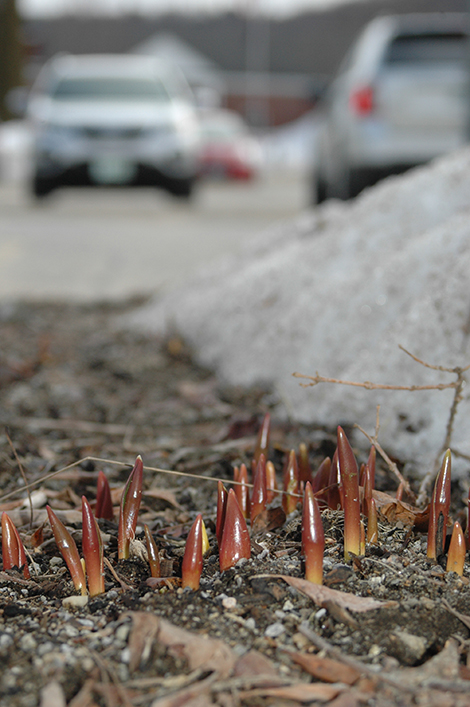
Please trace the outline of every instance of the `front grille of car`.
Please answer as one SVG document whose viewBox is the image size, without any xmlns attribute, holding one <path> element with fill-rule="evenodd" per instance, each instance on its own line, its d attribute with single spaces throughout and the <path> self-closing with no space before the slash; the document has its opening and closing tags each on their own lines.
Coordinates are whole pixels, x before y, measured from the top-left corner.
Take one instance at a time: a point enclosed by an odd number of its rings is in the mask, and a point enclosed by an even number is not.
<svg viewBox="0 0 470 707">
<path fill-rule="evenodd" d="M 143 131 L 141 127 L 125 128 L 89 127 L 84 127 L 84 133 L 89 139 L 96 140 L 108 139 L 129 140 L 136 139 L 141 136 Z"/>
</svg>

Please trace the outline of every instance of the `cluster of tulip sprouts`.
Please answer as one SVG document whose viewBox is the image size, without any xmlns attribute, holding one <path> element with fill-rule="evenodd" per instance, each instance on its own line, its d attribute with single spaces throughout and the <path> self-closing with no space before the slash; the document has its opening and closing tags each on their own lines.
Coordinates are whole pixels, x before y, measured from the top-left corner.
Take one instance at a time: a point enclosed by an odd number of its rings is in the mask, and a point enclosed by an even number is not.
<svg viewBox="0 0 470 707">
<path fill-rule="evenodd" d="M 300 444 L 298 452 L 291 450 L 287 456 L 282 475 L 282 484 L 278 487 L 274 464 L 269 459 L 270 417 L 267 413 L 261 426 L 251 467 L 252 484 L 245 463 L 235 467 L 233 473 L 233 488 L 228 489 L 218 480 L 215 533 L 218 549 L 220 572 L 226 571 L 251 555 L 250 528 L 255 528 L 258 517 L 280 498 L 283 511 L 288 515 L 301 506 L 301 553 L 304 560 L 306 580 L 322 585 L 325 538 L 322 520 L 322 509 L 342 510 L 344 515 L 344 556 L 346 561 L 365 554 L 366 544 L 378 544 L 378 510 L 374 496 L 375 476 L 375 447 L 371 448 L 367 462 L 359 469 L 351 446 L 343 429 L 338 426 L 336 450 L 332 458 L 326 457 L 314 475 L 310 466 L 307 445 Z M 76 591 L 83 595 L 97 596 L 105 591 L 103 542 L 97 519 L 113 520 L 114 514 L 109 486 L 105 473 L 99 472 L 94 513 L 86 497 L 82 496 L 82 558 L 71 534 L 51 508 L 47 506 L 48 517 L 56 543 L 67 565 Z M 435 484 L 429 510 L 427 553 L 428 559 L 435 560 L 445 552 L 450 501 L 451 455 L 447 450 Z M 131 544 L 135 536 L 141 502 L 143 481 L 143 461 L 138 455 L 122 494 L 118 524 L 118 560 L 128 560 L 131 554 Z M 199 589 L 205 554 L 210 550 L 209 542 L 202 514 L 198 514 L 187 537 L 182 564 L 182 588 Z M 3 566 L 5 570 L 20 568 L 25 578 L 30 577 L 25 550 L 18 531 L 5 511 L 1 519 Z M 447 570 L 462 575 L 466 551 L 466 542 L 460 523 L 454 522 L 447 558 Z M 161 577 L 159 551 L 148 525 L 143 525 L 150 573 L 153 578 Z M 363 521 L 367 519 L 367 534 Z M 402 496 L 399 488 L 397 498 Z"/>
<path fill-rule="evenodd" d="M 75 542 L 70 533 L 51 508 L 47 505 L 47 512 L 56 543 L 66 563 L 76 590 L 84 596 L 88 592 L 92 597 L 105 592 L 104 575 L 104 554 L 102 538 L 97 518 L 113 519 L 114 515 L 109 484 L 104 473 L 100 472 L 98 477 L 96 502 L 94 515 L 86 496 L 82 496 L 82 557 L 81 559 Z M 142 458 L 138 456 L 122 494 L 119 518 L 118 535 L 118 559 L 128 559 L 130 554 L 130 542 L 134 538 L 142 495 L 143 467 Z M 152 559 L 151 568 L 153 573 L 155 560 L 152 547 L 148 554 Z M 158 561 L 158 550 L 156 556 Z"/>
</svg>

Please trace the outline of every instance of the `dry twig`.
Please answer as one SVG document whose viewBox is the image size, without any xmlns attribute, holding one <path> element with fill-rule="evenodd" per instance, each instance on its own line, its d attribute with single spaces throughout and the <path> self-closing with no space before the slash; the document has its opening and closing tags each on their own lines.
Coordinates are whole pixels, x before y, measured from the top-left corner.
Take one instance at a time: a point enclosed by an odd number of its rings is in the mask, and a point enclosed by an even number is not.
<svg viewBox="0 0 470 707">
<path fill-rule="evenodd" d="M 458 406 L 462 399 L 462 390 L 465 383 L 464 373 L 470 369 L 470 364 L 464 367 L 449 367 L 431 364 L 421 359 L 400 345 L 400 349 L 414 360 L 421 365 L 432 370 L 453 374 L 456 376 L 456 380 L 448 383 L 441 383 L 425 385 L 394 385 L 373 383 L 369 381 L 358 382 L 321 376 L 317 372 L 315 376 L 297 373 L 293 373 L 294 377 L 305 379 L 308 383 L 302 383 L 302 387 L 312 387 L 322 383 L 330 383 L 364 388 L 368 390 L 420 391 L 429 390 L 443 390 L 454 389 L 454 394 L 446 427 L 446 433 L 444 441 L 437 455 L 432 469 L 422 478 L 416 503 L 423 506 L 426 501 L 429 486 L 439 467 L 441 455 L 451 447 L 453 428 Z M 373 444 L 387 463 L 389 467 L 405 486 L 408 493 L 415 497 L 411 491 L 408 483 L 401 475 L 396 466 L 389 458 L 377 442 L 377 433 L 372 439 L 359 425 L 355 425 Z M 466 455 L 453 451 L 459 456 L 463 457 Z"/>
<path fill-rule="evenodd" d="M 377 422 L 374 437 L 370 436 L 360 425 L 356 424 L 354 426 L 362 432 L 383 458 L 389 468 L 403 486 L 407 493 L 411 498 L 415 499 L 416 497 L 410 486 L 409 482 L 401 474 L 396 464 L 391 460 L 378 441 L 379 421 L 379 414 L 380 406 L 377 406 Z"/>
</svg>

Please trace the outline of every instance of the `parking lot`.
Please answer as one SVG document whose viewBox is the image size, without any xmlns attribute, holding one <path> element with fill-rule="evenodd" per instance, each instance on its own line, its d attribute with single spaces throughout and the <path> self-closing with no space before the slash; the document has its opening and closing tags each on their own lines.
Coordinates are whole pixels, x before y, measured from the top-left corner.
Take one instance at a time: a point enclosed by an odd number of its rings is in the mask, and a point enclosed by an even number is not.
<svg viewBox="0 0 470 707">
<path fill-rule="evenodd" d="M 154 189 L 82 189 L 58 191 L 39 204 L 31 198 L 24 180 L 7 180 L 0 183 L 0 296 L 3 301 L 10 298 L 87 300 L 125 298 L 137 294 L 145 294 L 189 276 L 194 269 L 224 254 L 238 252 L 245 238 L 254 236 L 271 225 L 291 219 L 307 205 L 307 187 L 305 175 L 299 170 L 283 170 L 272 165 L 257 181 L 236 183 L 209 181 L 201 183 L 192 201 L 187 204 Z"/>
</svg>

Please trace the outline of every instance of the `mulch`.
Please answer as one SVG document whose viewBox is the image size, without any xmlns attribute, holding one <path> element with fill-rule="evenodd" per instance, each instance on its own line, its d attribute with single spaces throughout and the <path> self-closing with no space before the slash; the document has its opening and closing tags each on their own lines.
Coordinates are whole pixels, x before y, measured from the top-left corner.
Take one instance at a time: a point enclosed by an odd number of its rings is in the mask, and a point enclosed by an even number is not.
<svg viewBox="0 0 470 707">
<path fill-rule="evenodd" d="M 141 302 L 87 305 L 36 303 L 4 304 L 0 310 L 0 511 L 7 511 L 19 529 L 29 557 L 31 580 L 15 570 L 0 571 L 0 707 L 84 707 L 269 706 L 328 705 L 335 707 L 369 705 L 462 707 L 470 701 L 470 612 L 469 565 L 461 577 L 445 571 L 445 557 L 434 563 L 426 559 L 426 538 L 394 500 L 397 484 L 385 464 L 378 463 L 378 488 L 389 494 L 382 506 L 379 545 L 367 547 L 365 556 L 344 562 L 342 512 L 323 511 L 326 540 L 323 587 L 306 583 L 300 548 L 300 510 L 285 517 L 277 501 L 251 531 L 252 558 L 220 573 L 215 528 L 218 478 L 229 484 L 235 464 L 251 465 L 258 429 L 265 413 L 280 406 L 276 391 L 260 388 L 242 389 L 224 386 L 211 372 L 196 365 L 184 341 L 176 337 L 163 340 L 118 328 L 115 322 Z M 74 603 L 74 588 L 46 520 L 45 505 L 50 504 L 81 544 L 81 495 L 94 502 L 98 471 L 103 470 L 111 483 L 116 521 L 100 521 L 107 561 L 104 593 L 81 606 Z M 270 455 L 279 477 L 288 451 L 306 443 L 313 470 L 335 450 L 335 430 L 290 421 L 287 415 L 282 419 L 273 416 Z M 117 561 L 117 509 L 122 488 L 138 453 L 145 460 L 144 492 L 136 539 L 130 560 Z M 186 536 L 197 514 L 202 512 L 210 540 L 199 591 L 180 588 L 181 564 Z M 159 548 L 165 581 L 151 584 L 143 539 L 143 524 L 150 526 Z M 461 481 L 453 482 L 453 517 L 465 521 L 466 489 Z M 357 451 L 358 461 L 366 461 L 366 449 Z"/>
</svg>

